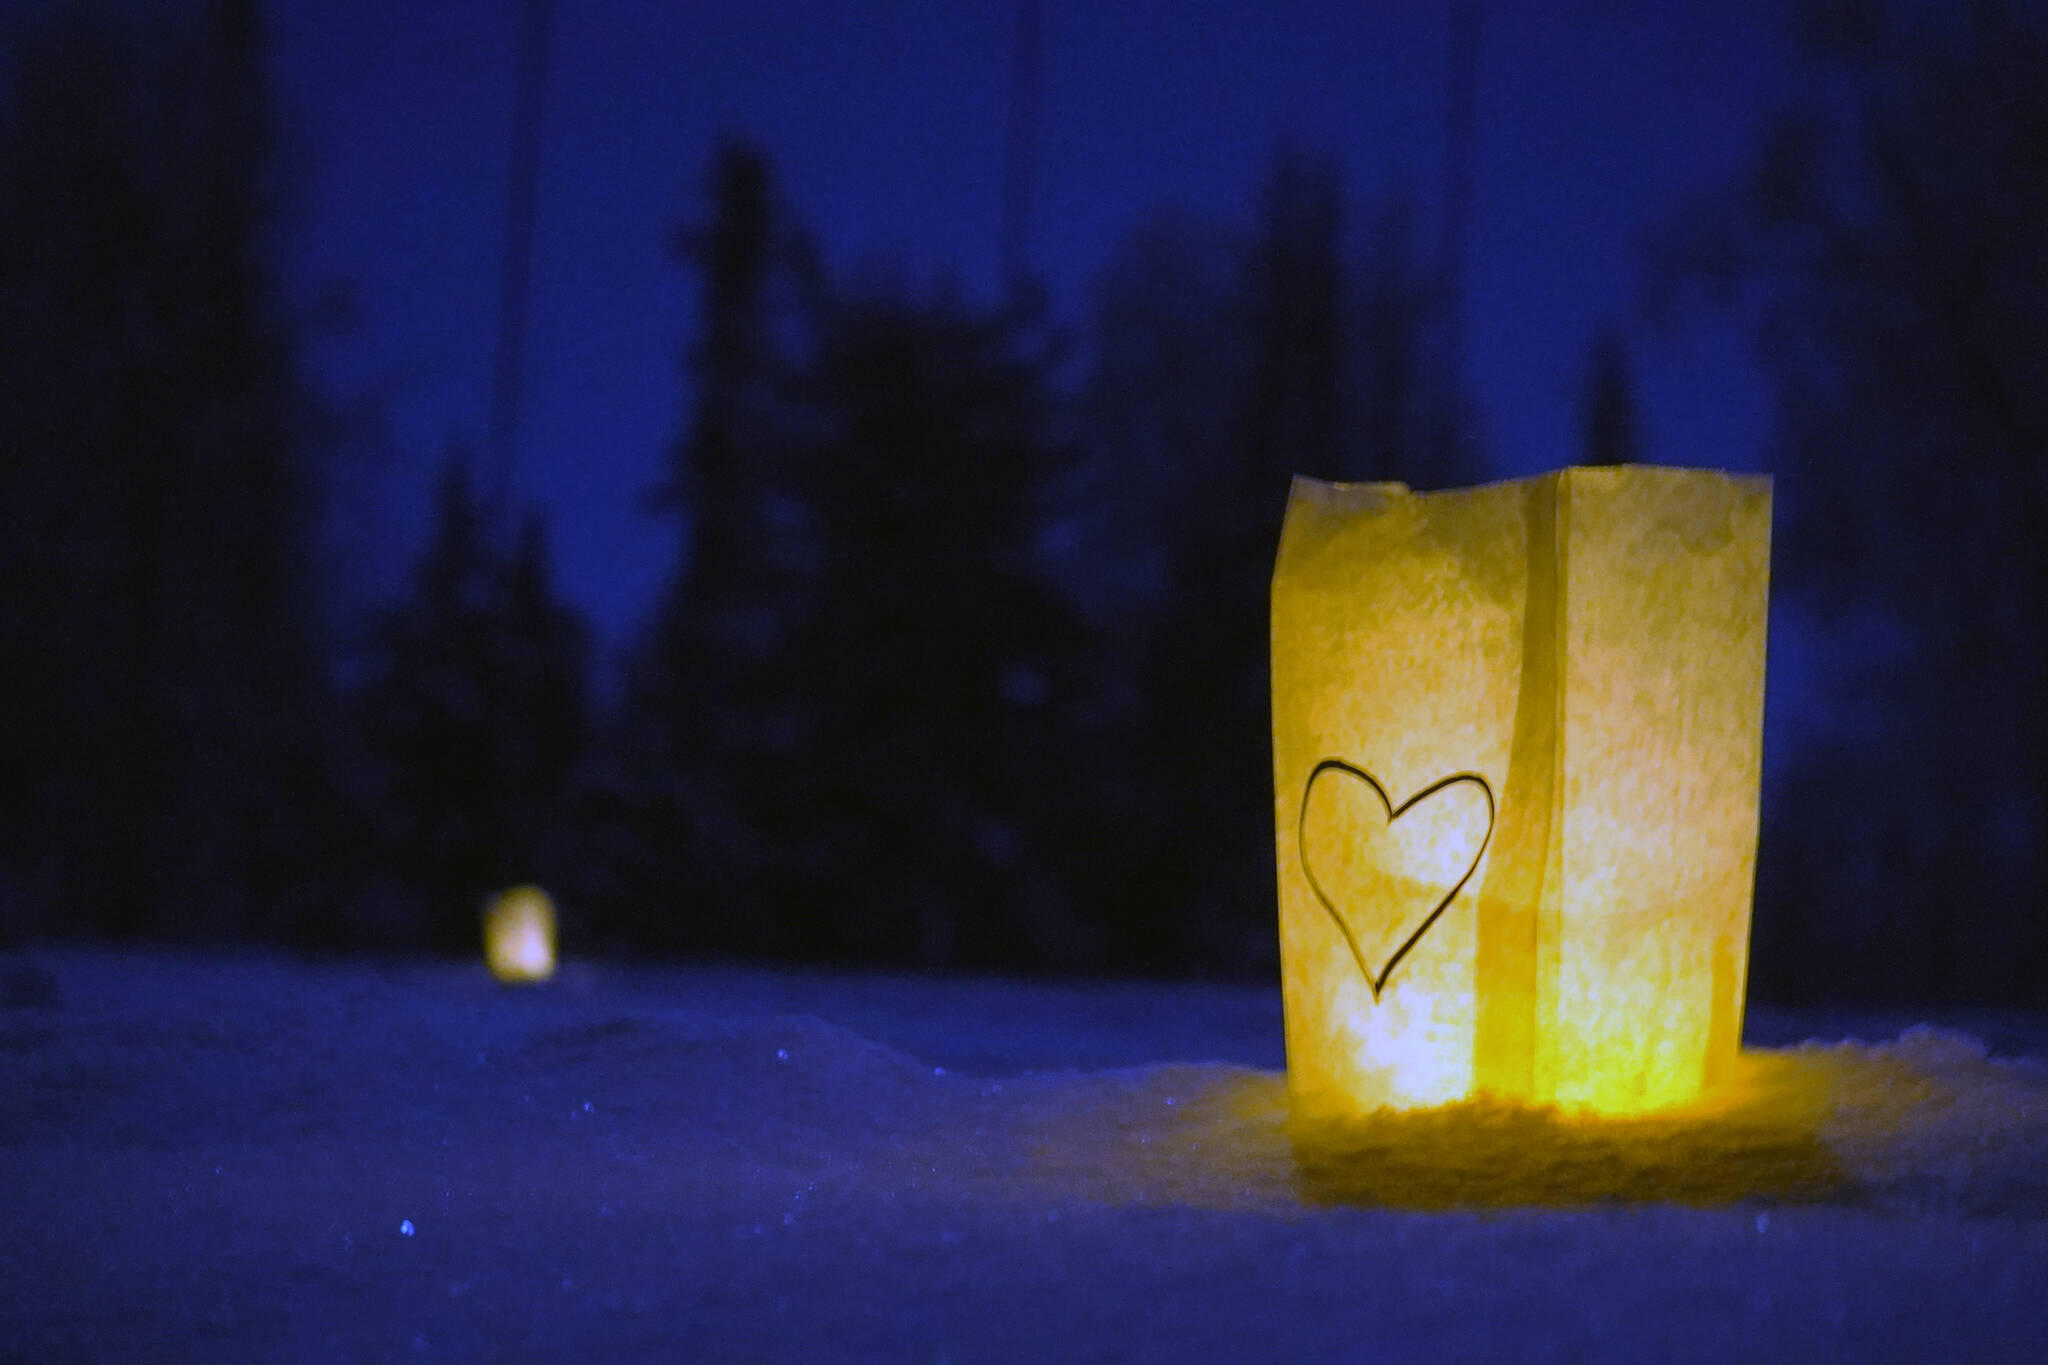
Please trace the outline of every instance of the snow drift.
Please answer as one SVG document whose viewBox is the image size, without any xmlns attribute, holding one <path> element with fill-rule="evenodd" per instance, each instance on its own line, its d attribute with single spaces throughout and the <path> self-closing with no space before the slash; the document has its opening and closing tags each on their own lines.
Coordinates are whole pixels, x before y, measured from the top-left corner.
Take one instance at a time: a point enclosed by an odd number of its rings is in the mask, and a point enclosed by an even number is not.
<svg viewBox="0 0 2048 1365">
<path fill-rule="evenodd" d="M 341 965 L 63 952 L 0 969 L 0 1180 L 9 1193 L 0 1250 L 0 1358 L 37 1359 L 1005 1359 L 1358 1358 L 1385 1349 L 1451 1359 L 1935 1354 L 2030 1359 L 2048 1325 L 2048 1079 L 2041 1019 L 2011 1016 L 1973 1034 L 1914 1026 L 1888 1040 L 1756 1049 L 1742 1096 L 1713 1114 L 1599 1125 L 1478 1106 L 1373 1121 L 1302 1145 L 1287 1126 L 1276 991 L 1222 987 L 1069 986 L 577 965 L 547 987 L 503 989 L 479 965 Z M 1758 1013 L 1753 1041 L 1850 1033 L 1861 1021 Z"/>
</svg>

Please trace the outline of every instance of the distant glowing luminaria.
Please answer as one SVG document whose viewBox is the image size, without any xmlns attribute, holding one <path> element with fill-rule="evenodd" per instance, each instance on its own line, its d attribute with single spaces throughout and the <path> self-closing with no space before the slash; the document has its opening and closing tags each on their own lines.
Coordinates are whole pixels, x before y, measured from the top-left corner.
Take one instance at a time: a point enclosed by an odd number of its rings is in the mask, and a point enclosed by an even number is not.
<svg viewBox="0 0 2048 1365">
<path fill-rule="evenodd" d="M 556 917 L 553 902 L 541 888 L 529 885 L 510 888 L 490 899 L 483 916 L 484 951 L 488 967 L 500 981 L 510 983 L 542 982 L 550 978 L 554 972 L 556 951 Z"/>
</svg>

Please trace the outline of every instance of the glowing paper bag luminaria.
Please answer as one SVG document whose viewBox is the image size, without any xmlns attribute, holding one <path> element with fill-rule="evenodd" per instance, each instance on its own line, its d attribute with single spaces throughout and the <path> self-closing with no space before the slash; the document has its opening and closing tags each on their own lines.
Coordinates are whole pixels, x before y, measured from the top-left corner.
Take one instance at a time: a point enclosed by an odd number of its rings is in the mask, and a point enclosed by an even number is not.
<svg viewBox="0 0 2048 1365">
<path fill-rule="evenodd" d="M 1771 494 L 1769 478 L 1650 467 L 1577 468 L 1473 489 L 1417 494 L 1398 484 L 1293 483 L 1272 585 L 1272 686 L 1280 935 L 1290 1098 L 1297 1117 L 1313 1120 L 1486 1097 L 1605 1114 L 1636 1113 L 1691 1102 L 1724 1073 L 1739 1051 L 1757 834 Z"/>
<path fill-rule="evenodd" d="M 555 969 L 556 943 L 556 915 L 552 900 L 540 887 L 527 885 L 514 887 L 495 895 L 487 904 L 482 918 L 486 962 L 496 979 L 508 983 L 540 982 L 550 979 Z"/>
</svg>

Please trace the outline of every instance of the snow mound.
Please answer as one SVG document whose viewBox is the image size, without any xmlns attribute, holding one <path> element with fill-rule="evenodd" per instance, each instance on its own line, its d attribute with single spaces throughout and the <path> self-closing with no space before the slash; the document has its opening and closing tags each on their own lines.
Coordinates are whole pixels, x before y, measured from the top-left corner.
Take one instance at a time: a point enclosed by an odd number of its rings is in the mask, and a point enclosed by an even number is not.
<svg viewBox="0 0 2048 1365">
<path fill-rule="evenodd" d="M 1750 1052 L 1741 1085 L 1710 1112 L 1609 1125 L 1476 1105 L 1373 1119 L 1333 1135 L 1289 1128 L 1275 991 L 1228 987 L 1094 986 L 577 966 L 546 986 L 504 989 L 481 966 L 327 964 L 74 952 L 45 954 L 0 1009 L 0 1353 L 41 1360 L 280 1359 L 1354 1359 L 1366 1343 L 1434 1359 L 2037 1358 L 2048 1312 L 2048 1065 L 1991 1052 L 1971 1034 L 1914 1026 L 1882 1042 L 1815 1042 Z M 1780 1038 L 1833 1031 L 1825 1019 L 1780 1020 Z"/>
<path fill-rule="evenodd" d="M 891 1182 L 997 1204 L 1291 1210 L 1330 1204 L 1435 1209 L 1611 1203 L 1822 1203 L 1915 1214 L 2048 1216 L 2048 1062 L 1994 1056 L 1972 1035 L 1919 1025 L 1884 1043 L 1849 1041 L 1747 1051 L 1737 1084 L 1699 1112 L 1604 1122 L 1480 1102 L 1308 1130 L 1290 1125 L 1283 1071 L 1202 1057 L 1266 1056 L 1256 1034 L 1279 1023 L 1235 987 L 1034 987 L 1018 983 L 579 968 L 557 987 L 501 990 L 476 967 L 305 968 L 288 962 L 79 955 L 57 958 L 0 1016 L 0 1144 L 66 1144 L 81 1130 L 117 1147 L 378 1138 L 488 1124 L 546 1149 L 561 1114 L 626 1125 L 679 1166 L 856 1170 L 874 1195 Z M 1150 1050 L 1159 1061 L 1117 1065 Z"/>
<path fill-rule="evenodd" d="M 2048 1217 L 2048 1063 L 2037 1057 L 1988 1057 L 1984 1044 L 1968 1035 L 1918 1024 L 1890 1043 L 1808 1043 L 1785 1057 L 1789 1067 L 1809 1067 L 1826 1085 L 1827 1112 L 1817 1131 L 1850 1178 L 1849 1196 L 1888 1211 Z"/>
</svg>

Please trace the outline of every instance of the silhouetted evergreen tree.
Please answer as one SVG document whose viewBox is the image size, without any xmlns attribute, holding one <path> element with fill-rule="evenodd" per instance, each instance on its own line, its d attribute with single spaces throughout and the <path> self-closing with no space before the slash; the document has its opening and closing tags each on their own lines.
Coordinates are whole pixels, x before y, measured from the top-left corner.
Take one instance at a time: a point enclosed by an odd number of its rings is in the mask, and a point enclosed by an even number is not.
<svg viewBox="0 0 2048 1365">
<path fill-rule="evenodd" d="M 809 496 L 790 451 L 798 420 L 790 391 L 808 354 L 824 287 L 807 239 L 779 202 L 766 158 L 743 142 L 720 145 L 709 178 L 707 219 L 676 233 L 675 255 L 698 279 L 697 327 L 686 364 L 694 408 L 654 505 L 678 520 L 677 568 L 632 665 L 626 708 L 592 799 L 622 833 L 609 860 L 617 932 L 675 948 L 774 951 L 784 938 L 765 888 L 783 854 L 767 841 L 786 796 L 769 766 L 799 741 L 807 682 L 792 664 L 792 651 L 817 568 Z"/>
<path fill-rule="evenodd" d="M 369 850 L 412 902 L 427 942 L 442 952 L 474 952 L 479 903 L 492 890 L 527 880 L 554 886 L 576 873 L 565 831 L 573 820 L 569 786 L 585 742 L 585 632 L 581 621 L 554 595 L 542 526 L 529 519 L 510 553 L 494 549 L 463 459 L 450 456 L 438 484 L 434 531 L 407 599 L 382 615 L 374 632 L 370 676 L 352 699 L 374 777 L 358 798 L 366 811 Z"/>
<path fill-rule="evenodd" d="M 1799 38 L 1813 78 L 1810 93 L 1775 120 L 1749 174 L 1676 221 L 1660 252 L 1663 284 L 1701 286 L 1751 324 L 1774 380 L 1781 536 L 1776 591 L 1802 601 L 1826 644 L 1828 736 L 1802 760 L 1765 823 L 1758 926 L 1758 983 L 1768 993 L 2037 997 L 2048 959 L 2048 673 L 2048 555 L 2038 529 L 2048 493 L 2048 179 L 2048 37 L 2037 9 L 1986 0 L 1935 11 L 1878 3 L 1809 3 L 1798 10 Z"/>
<path fill-rule="evenodd" d="M 536 513 L 524 518 L 503 575 L 502 606 L 503 735 L 520 738 L 507 757 L 510 836 L 514 862 L 524 862 L 533 875 L 552 880 L 568 855 L 562 841 L 563 801 L 589 740 L 587 683 L 588 629 L 580 615 L 556 595 L 546 522 Z"/>
<path fill-rule="evenodd" d="M 1599 333 L 1591 343 L 1580 406 L 1581 444 L 1580 463 L 1593 466 L 1610 466 L 1641 462 L 1633 386 L 1630 374 L 1626 341 L 1620 331 L 1610 328 Z"/>
<path fill-rule="evenodd" d="M 1147 652 L 1140 665 L 1142 768 L 1156 780 L 1155 808 L 1164 813 L 1140 861 L 1151 877 L 1143 914 L 1124 923 L 1143 937 L 1122 946 L 1131 958 L 1213 969 L 1245 969 L 1272 958 L 1271 767 L 1268 671 L 1268 588 L 1288 486 L 1295 472 L 1333 478 L 1341 445 L 1339 380 L 1349 359 L 1344 330 L 1346 272 L 1341 253 L 1341 186 L 1332 167 L 1285 148 L 1272 161 L 1262 199 L 1262 214 L 1223 306 L 1249 339 L 1249 373 L 1221 460 L 1207 470 L 1201 497 L 1168 542 L 1164 593 L 1153 607 Z"/>
<path fill-rule="evenodd" d="M 1038 545 L 1067 456 L 1055 433 L 1044 333 L 1019 314 L 984 314 L 956 300 L 852 299 L 834 306 L 804 388 L 814 438 L 802 448 L 806 503 L 816 531 L 817 587 L 796 660 L 812 691 L 800 740 L 771 767 L 786 803 L 778 812 L 782 900 L 803 908 L 802 937 L 829 939 L 846 956 L 990 964 L 1060 957 L 1057 904 L 1041 873 L 1048 855 L 1041 803 L 1057 800 L 1058 720 L 1067 702 L 1071 608 L 1050 582 Z"/>
<path fill-rule="evenodd" d="M 1248 477 L 1266 485 L 1277 474 L 1334 478 L 1338 473 L 1342 377 L 1348 351 L 1345 310 L 1348 280 L 1342 253 L 1341 184 L 1333 164 L 1285 146 L 1273 158 L 1264 188 L 1262 219 L 1245 272 L 1244 307 L 1254 339 L 1254 372 L 1248 404 L 1241 420 L 1242 465 Z"/>
<path fill-rule="evenodd" d="M 1093 521 L 1096 633 L 1101 645 L 1089 714 L 1095 732 L 1072 753 L 1075 877 L 1102 928 L 1102 959 L 1119 970 L 1161 970 L 1237 953 L 1214 942 L 1229 932 L 1195 922 L 1184 899 L 1234 847 L 1213 848 L 1198 827 L 1224 759 L 1212 740 L 1246 725 L 1248 700 L 1235 711 L 1199 717 L 1198 687 L 1243 686 L 1255 602 L 1233 595 L 1239 618 L 1219 624 L 1223 606 L 1191 581 L 1234 518 L 1253 537 L 1265 529 L 1263 511 L 1276 518 L 1287 475 L 1278 469 L 1241 504 L 1247 480 L 1239 468 L 1258 368 L 1259 332 L 1243 299 L 1252 248 L 1240 228 L 1162 211 L 1142 222 L 1117 246 L 1095 290 L 1080 412 Z M 1237 682 L 1201 675 L 1220 632 L 1236 648 Z M 1258 550 L 1240 550 L 1229 560 L 1241 572 Z M 1223 750 L 1242 757 L 1243 735 Z"/>
<path fill-rule="evenodd" d="M 1084 399 L 1089 448 L 1107 473 L 1097 481 L 1120 510 L 1112 533 L 1124 538 L 1124 591 L 1113 598 L 1111 636 L 1128 642 L 1114 663 L 1128 690 L 1106 689 L 1128 735 L 1118 771 L 1104 771 L 1093 790 L 1123 846 L 1105 858 L 1113 959 L 1128 967 L 1245 971 L 1274 958 L 1267 590 L 1291 476 L 1396 479 L 1427 486 L 1459 481 L 1475 464 L 1457 385 L 1442 370 L 1440 291 L 1410 253 L 1412 234 L 1402 201 L 1390 200 L 1372 215 L 1363 260 L 1351 261 L 1342 243 L 1342 189 L 1333 168 L 1286 150 L 1273 160 L 1255 230 L 1235 233 L 1165 216 L 1146 224 L 1117 252 L 1097 294 L 1092 375 Z"/>
<path fill-rule="evenodd" d="M 1149 608 L 1163 587 L 1166 556 L 1198 510 L 1217 501 L 1216 487 L 1235 455 L 1255 367 L 1252 333 L 1234 304 L 1245 270 L 1245 234 L 1234 225 L 1197 219 L 1181 211 L 1159 211 L 1137 225 L 1115 248 L 1094 290 L 1085 377 L 1080 400 L 1082 426 L 1091 452 L 1093 502 L 1108 512 L 1090 529 L 1107 547 L 1096 576 L 1109 586 L 1099 590 L 1105 612 L 1126 613 Z"/>
<path fill-rule="evenodd" d="M 267 84 L 261 7 L 249 0 L 168 9 L 106 0 L 74 0 L 10 14 L 5 34 L 11 64 L 0 91 L 0 302 L 9 323 L 0 340 L 0 502 L 6 558 L 0 610 L 11 715 L 36 717 L 36 734 L 7 757 L 17 865 L 38 889 L 72 904 L 66 924 L 90 923 L 118 933 L 244 931 L 303 880 L 320 821 L 322 669 L 311 547 L 317 542 L 319 473 L 307 415 L 317 408 L 295 370 L 295 339 L 273 285 L 276 118 Z"/>
<path fill-rule="evenodd" d="M 1459 376 L 1451 371 L 1446 345 L 1448 296 L 1435 270 L 1417 255 L 1413 204 L 1405 193 L 1396 192 L 1380 200 L 1369 215 L 1363 254 L 1347 304 L 1351 342 L 1346 354 L 1348 404 L 1341 477 L 1354 480 L 1400 482 L 1419 489 L 1454 487 L 1479 481 L 1486 474 L 1477 414 Z"/>
<path fill-rule="evenodd" d="M 618 837 L 607 862 L 620 933 L 658 935 L 669 947 L 888 961 L 1243 970 L 1273 958 L 1265 594 L 1290 474 L 1351 472 L 1375 449 L 1381 477 L 1444 476 L 1472 453 L 1434 345 L 1436 293 L 1404 254 L 1356 272 L 1346 267 L 1335 173 L 1303 156 L 1276 158 L 1256 233 L 1157 219 L 1123 248 L 1102 289 L 1077 442 L 1056 380 L 1059 348 L 1029 299 L 989 314 L 949 296 L 829 289 L 758 153 L 730 144 L 716 158 L 706 223 L 678 239 L 701 282 L 692 418 L 665 493 L 686 509 L 679 573 L 643 645 L 596 799 Z M 1379 326 L 1380 407 L 1347 399 L 1344 379 L 1366 363 L 1353 335 L 1360 317 Z M 1372 445 L 1358 431 L 1362 414 L 1386 418 Z"/>
</svg>

